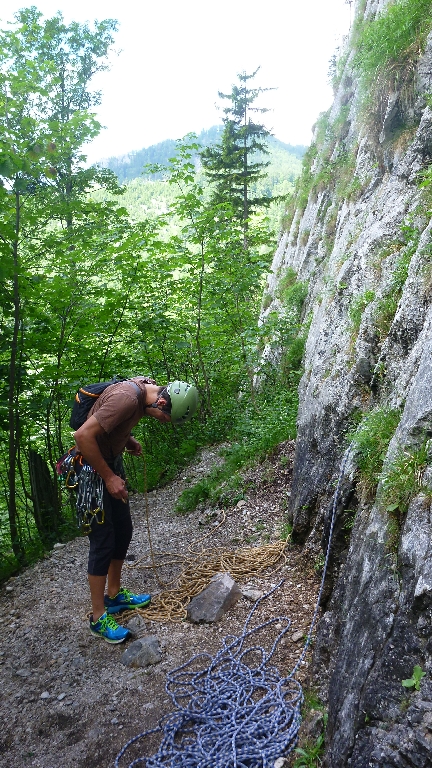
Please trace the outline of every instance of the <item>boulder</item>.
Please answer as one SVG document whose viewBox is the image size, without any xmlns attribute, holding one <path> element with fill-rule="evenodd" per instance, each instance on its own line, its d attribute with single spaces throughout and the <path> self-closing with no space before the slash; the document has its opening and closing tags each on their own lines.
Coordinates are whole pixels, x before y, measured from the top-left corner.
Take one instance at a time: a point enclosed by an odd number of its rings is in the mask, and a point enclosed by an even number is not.
<svg viewBox="0 0 432 768">
<path fill-rule="evenodd" d="M 219 573 L 214 576 L 208 586 L 199 594 L 193 598 L 187 608 L 188 619 L 194 623 L 199 623 L 204 622 L 209 623 L 217 621 L 235 604 L 242 594 L 239 588 L 229 573 Z"/>
<path fill-rule="evenodd" d="M 122 655 L 120 660 L 122 664 L 131 667 L 146 667 L 160 662 L 162 655 L 157 636 L 149 635 L 133 642 L 129 646 Z"/>
</svg>

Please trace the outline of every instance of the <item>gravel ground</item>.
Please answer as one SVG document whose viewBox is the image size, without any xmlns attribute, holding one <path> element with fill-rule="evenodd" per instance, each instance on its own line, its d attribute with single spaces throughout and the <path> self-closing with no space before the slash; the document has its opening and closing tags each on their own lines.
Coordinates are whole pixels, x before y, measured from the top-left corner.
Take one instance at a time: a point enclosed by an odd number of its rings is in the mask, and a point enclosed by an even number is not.
<svg viewBox="0 0 432 768">
<path fill-rule="evenodd" d="M 193 625 L 186 621 L 180 623 L 143 621 L 134 636 L 157 635 L 162 651 L 162 662 L 144 669 L 132 669 L 119 662 L 126 646 L 109 644 L 90 635 L 86 616 L 90 608 L 86 574 L 87 542 L 85 538 L 78 538 L 64 545 L 58 545 L 47 558 L 1 585 L 0 610 L 3 618 L 0 657 L 2 688 L 0 711 L 2 726 L 0 737 L 0 764 L 5 768 L 110 768 L 122 746 L 132 737 L 156 725 L 161 717 L 172 711 L 172 704 L 165 690 L 166 673 L 178 667 L 197 653 L 205 651 L 213 655 L 220 649 L 222 638 L 229 633 L 239 635 L 253 604 L 244 596 L 217 624 Z M 168 485 L 148 495 L 153 550 L 186 553 L 189 546 L 210 532 L 211 545 L 228 547 L 255 546 L 279 540 L 289 491 L 294 444 L 285 442 L 264 462 L 249 470 L 244 477 L 244 499 L 231 508 L 225 508 L 226 522 L 219 528 L 220 510 L 201 509 L 184 516 L 173 515 L 172 511 L 179 493 L 221 460 L 216 448 L 203 451 L 199 462 Z M 291 545 L 286 548 L 286 562 L 277 573 L 272 569 L 239 582 L 240 589 L 257 589 L 265 593 L 283 578 L 283 585 L 259 605 L 255 623 L 286 614 L 293 620 L 289 632 L 279 645 L 274 661 L 282 674 L 287 674 L 298 660 L 311 619 L 319 584 L 311 564 L 298 547 Z M 157 593 L 159 586 L 152 569 L 142 570 L 138 561 L 149 556 L 144 496 L 136 495 L 132 497 L 134 532 L 124 584 L 133 591 Z M 270 650 L 277 629 L 259 638 L 260 644 Z M 305 682 L 308 664 L 306 660 L 297 676 L 300 682 Z M 159 577 L 166 580 L 171 574 L 162 570 Z M 121 763 L 127 766 L 136 753 Z"/>
</svg>

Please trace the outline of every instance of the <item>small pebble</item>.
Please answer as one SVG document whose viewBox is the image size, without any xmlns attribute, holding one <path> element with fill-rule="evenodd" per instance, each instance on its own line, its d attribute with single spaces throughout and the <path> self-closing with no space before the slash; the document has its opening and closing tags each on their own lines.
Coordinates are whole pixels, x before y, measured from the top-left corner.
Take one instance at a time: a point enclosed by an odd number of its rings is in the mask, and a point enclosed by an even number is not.
<svg viewBox="0 0 432 768">
<path fill-rule="evenodd" d="M 50 693 L 48 691 L 44 691 L 40 696 L 41 699 L 46 699 L 50 698 Z"/>
</svg>

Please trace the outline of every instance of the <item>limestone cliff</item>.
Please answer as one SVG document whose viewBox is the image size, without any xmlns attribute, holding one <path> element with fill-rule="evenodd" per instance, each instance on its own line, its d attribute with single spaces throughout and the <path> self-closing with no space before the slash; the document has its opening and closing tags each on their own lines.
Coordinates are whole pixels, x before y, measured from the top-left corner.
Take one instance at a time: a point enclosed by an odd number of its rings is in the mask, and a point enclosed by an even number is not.
<svg viewBox="0 0 432 768">
<path fill-rule="evenodd" d="M 410 49 L 387 59 L 368 81 L 358 55 L 368 24 L 382 17 L 396 4 L 378 0 L 358 1 L 353 31 L 335 71 L 335 101 L 328 114 L 319 118 L 300 185 L 271 268 L 262 320 L 280 306 L 278 284 L 289 268 L 310 285 L 303 315 L 310 323 L 304 358 L 304 373 L 300 386 L 298 434 L 290 512 L 295 535 L 318 560 L 320 544 L 325 543 L 332 498 L 348 434 L 371 413 L 397 413 L 398 423 L 381 459 L 383 466 L 375 485 L 366 482 L 359 469 L 356 451 L 349 463 L 341 493 L 324 608 L 314 652 L 314 675 L 329 708 L 326 761 L 328 768 L 432 766 L 432 516 L 428 480 L 432 458 L 427 440 L 432 434 L 432 292 L 430 190 L 420 186 L 421 175 L 432 164 L 432 111 L 428 104 L 432 88 L 432 34 L 420 27 Z M 410 677 L 416 664 L 426 672 L 419 689 L 402 687 L 401 680 Z M 423 462 L 416 460 L 423 449 Z"/>
</svg>

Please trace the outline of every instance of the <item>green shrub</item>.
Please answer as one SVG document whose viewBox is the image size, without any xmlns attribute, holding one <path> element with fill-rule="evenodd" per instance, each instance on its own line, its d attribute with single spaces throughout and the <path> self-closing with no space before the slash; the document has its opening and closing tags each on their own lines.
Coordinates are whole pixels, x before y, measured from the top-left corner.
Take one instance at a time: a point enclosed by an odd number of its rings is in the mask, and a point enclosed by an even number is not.
<svg viewBox="0 0 432 768">
<path fill-rule="evenodd" d="M 363 313 L 366 308 L 375 298 L 375 293 L 371 290 L 367 290 L 354 298 L 349 309 L 348 314 L 351 326 L 351 334 L 356 336 L 359 330 Z"/>
<path fill-rule="evenodd" d="M 292 267 L 288 267 L 280 278 L 278 284 L 278 295 L 281 296 L 290 288 L 296 283 L 297 279 L 297 273 Z"/>
<path fill-rule="evenodd" d="M 297 318 L 300 318 L 304 303 L 308 293 L 308 283 L 299 281 L 294 284 L 281 293 L 281 298 L 286 309 L 290 309 L 296 314 Z"/>
<path fill-rule="evenodd" d="M 349 439 L 353 442 L 356 454 L 357 465 L 365 488 L 369 491 L 374 490 L 379 481 L 383 463 L 390 441 L 400 420 L 400 413 L 399 409 L 377 408 L 366 415 L 355 432 L 349 435 Z"/>
<path fill-rule="evenodd" d="M 359 35 L 357 43 L 357 50 L 354 60 L 354 65 L 359 71 L 366 87 L 371 86 L 376 80 L 377 74 L 386 72 L 388 77 L 399 78 L 413 57 L 418 55 L 418 50 L 423 47 L 432 23 L 432 0 L 400 0 L 392 4 L 388 4 L 385 12 L 372 20 L 365 22 Z"/>
<path fill-rule="evenodd" d="M 209 476 L 190 488 L 186 489 L 180 496 L 175 509 L 177 513 L 183 514 L 193 510 L 199 503 L 207 502 L 214 507 L 217 503 L 233 505 L 243 494 L 242 480 L 238 470 L 265 456 L 272 448 L 285 440 L 295 438 L 298 402 L 297 385 L 289 389 L 265 392 L 258 397 L 254 408 L 249 406 L 239 413 L 232 423 L 231 437 L 237 440 L 225 451 L 225 461 L 223 465 L 214 469 Z"/>
<path fill-rule="evenodd" d="M 411 500 L 418 494 L 423 491 L 430 494 L 430 490 L 422 483 L 422 475 L 430 460 L 430 443 L 426 439 L 419 447 L 411 450 L 404 449 L 398 452 L 389 465 L 384 471 L 381 480 L 381 486 L 379 502 L 382 507 L 400 522 L 407 511 Z"/>
</svg>

